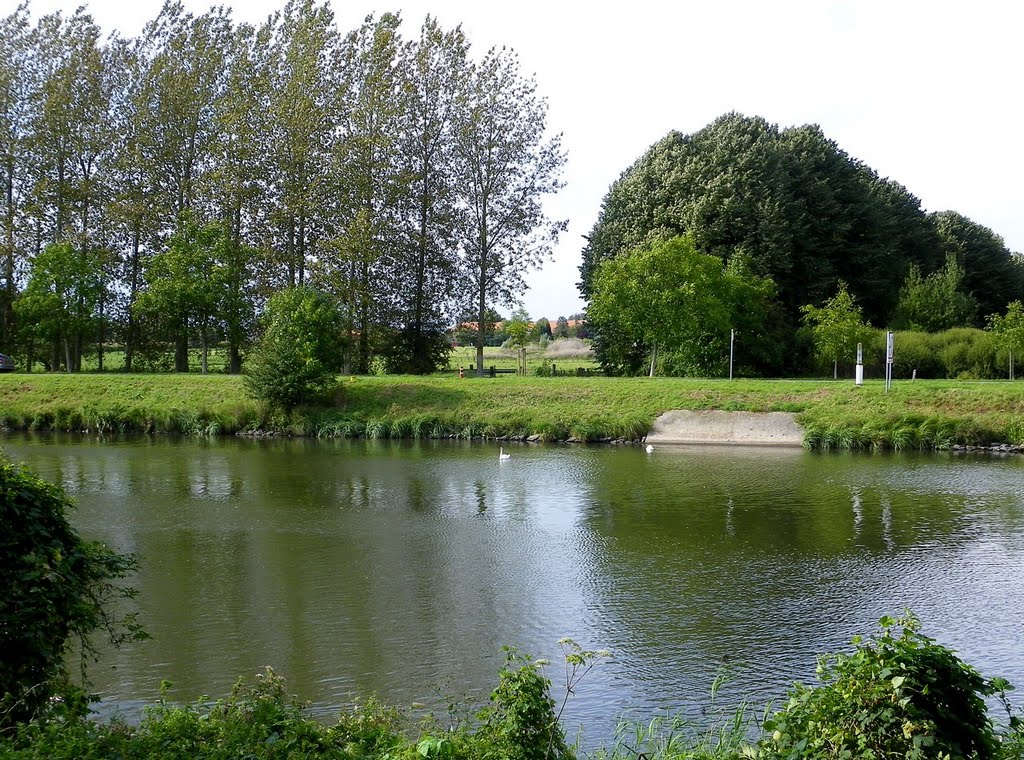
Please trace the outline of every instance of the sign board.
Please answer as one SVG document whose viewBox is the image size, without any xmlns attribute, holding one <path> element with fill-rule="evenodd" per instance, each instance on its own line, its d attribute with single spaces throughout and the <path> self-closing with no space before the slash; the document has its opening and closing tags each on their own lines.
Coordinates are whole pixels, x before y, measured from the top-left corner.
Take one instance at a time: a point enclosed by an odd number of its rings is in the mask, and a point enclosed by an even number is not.
<svg viewBox="0 0 1024 760">
<path fill-rule="evenodd" d="M 886 358 L 887 364 L 893 364 L 894 358 L 894 333 L 890 330 L 887 334 L 886 345 Z"/>
</svg>

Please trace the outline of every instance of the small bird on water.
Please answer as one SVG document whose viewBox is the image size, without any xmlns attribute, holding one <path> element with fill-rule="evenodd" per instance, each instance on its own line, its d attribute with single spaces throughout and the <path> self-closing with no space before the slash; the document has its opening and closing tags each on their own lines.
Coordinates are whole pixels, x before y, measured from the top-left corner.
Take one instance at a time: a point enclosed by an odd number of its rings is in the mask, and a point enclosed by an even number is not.
<svg viewBox="0 0 1024 760">
<path fill-rule="evenodd" d="M 511 453 L 504 453 L 503 447 L 499 447 L 499 461 L 507 460 L 511 458 Z"/>
<path fill-rule="evenodd" d="M 653 453 L 654 449 L 653 445 L 649 444 L 648 444 L 645 449 L 648 454 Z"/>
</svg>

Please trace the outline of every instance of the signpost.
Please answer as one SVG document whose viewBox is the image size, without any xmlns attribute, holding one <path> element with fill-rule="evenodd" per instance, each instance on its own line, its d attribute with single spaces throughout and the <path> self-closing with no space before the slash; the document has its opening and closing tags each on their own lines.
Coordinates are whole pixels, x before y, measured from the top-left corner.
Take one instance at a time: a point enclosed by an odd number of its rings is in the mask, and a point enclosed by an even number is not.
<svg viewBox="0 0 1024 760">
<path fill-rule="evenodd" d="M 859 386 L 863 385 L 863 350 L 862 343 L 857 343 L 857 356 L 855 374 L 855 385 Z"/>
</svg>

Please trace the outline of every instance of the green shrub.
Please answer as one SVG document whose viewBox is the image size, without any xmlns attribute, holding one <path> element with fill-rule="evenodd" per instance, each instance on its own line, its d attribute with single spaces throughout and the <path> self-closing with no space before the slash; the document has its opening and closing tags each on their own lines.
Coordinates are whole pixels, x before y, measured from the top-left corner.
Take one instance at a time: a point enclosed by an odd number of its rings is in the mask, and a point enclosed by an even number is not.
<svg viewBox="0 0 1024 760">
<path fill-rule="evenodd" d="M 267 310 L 268 325 L 264 334 L 249 356 L 243 380 L 248 394 L 273 409 L 289 412 L 300 404 L 321 401 L 335 383 L 336 374 L 341 367 L 344 348 L 341 319 L 335 303 L 326 295 L 305 287 L 282 290 L 271 298 Z"/>
<path fill-rule="evenodd" d="M 117 619 L 111 608 L 116 598 L 134 596 L 134 591 L 115 584 L 135 570 L 135 558 L 116 553 L 104 545 L 83 541 L 68 523 L 65 515 L 72 503 L 60 487 L 44 481 L 0 459 L 0 564 L 5 578 L 0 587 L 0 730 L 40 714 L 57 693 L 81 691 L 71 686 L 65 657 L 72 639 L 79 643 L 83 659 L 93 655 L 88 636 L 98 630 L 106 630 L 114 643 L 146 636 L 131 617 Z"/>
<path fill-rule="evenodd" d="M 895 333 L 894 376 L 898 378 L 910 378 L 916 369 L 918 378 L 985 379 L 1001 376 L 995 341 L 988 332 L 971 328 L 955 328 L 936 333 L 902 331 Z"/>
<path fill-rule="evenodd" d="M 499 683 L 491 695 L 491 704 L 481 715 L 483 722 L 475 736 L 477 743 L 482 743 L 487 755 L 505 760 L 570 760 L 573 755 L 566 743 L 564 734 L 555 713 L 555 704 L 549 693 L 550 681 L 538 672 L 538 663 L 525 656 L 519 656 L 513 648 L 506 650 L 506 661 L 499 674 Z"/>
<path fill-rule="evenodd" d="M 998 743 L 983 697 L 993 692 L 991 685 L 973 668 L 957 658 L 953 652 L 921 634 L 917 619 L 909 615 L 900 619 L 882 618 L 880 632 L 865 641 L 855 637 L 853 654 L 835 654 L 820 659 L 817 671 L 820 685 L 812 688 L 796 684 L 787 705 L 764 722 L 766 734 L 762 744 L 764 758 L 918 758 L 933 757 L 976 758 L 980 760 L 997 757 Z"/>
<path fill-rule="evenodd" d="M 910 378 L 915 370 L 918 378 L 945 378 L 945 368 L 939 356 L 935 350 L 930 335 L 922 332 L 901 331 L 894 334 L 894 356 L 893 375 L 898 378 Z"/>
<path fill-rule="evenodd" d="M 937 333 L 931 336 L 937 354 L 941 360 L 946 377 L 970 379 L 992 378 L 996 376 L 996 350 L 991 334 L 981 330 L 968 328 L 958 328 Z"/>
</svg>

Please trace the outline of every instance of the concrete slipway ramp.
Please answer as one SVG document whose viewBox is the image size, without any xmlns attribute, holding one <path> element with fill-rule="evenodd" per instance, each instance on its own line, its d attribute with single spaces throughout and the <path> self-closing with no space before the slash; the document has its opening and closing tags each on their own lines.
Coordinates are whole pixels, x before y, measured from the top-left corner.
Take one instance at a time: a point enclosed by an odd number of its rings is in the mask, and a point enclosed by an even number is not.
<svg viewBox="0 0 1024 760">
<path fill-rule="evenodd" d="M 777 445 L 802 446 L 803 431 L 795 422 L 795 414 L 780 412 L 762 413 L 711 411 L 687 411 L 677 410 L 664 413 L 655 420 L 646 438 L 647 443 Z"/>
</svg>

